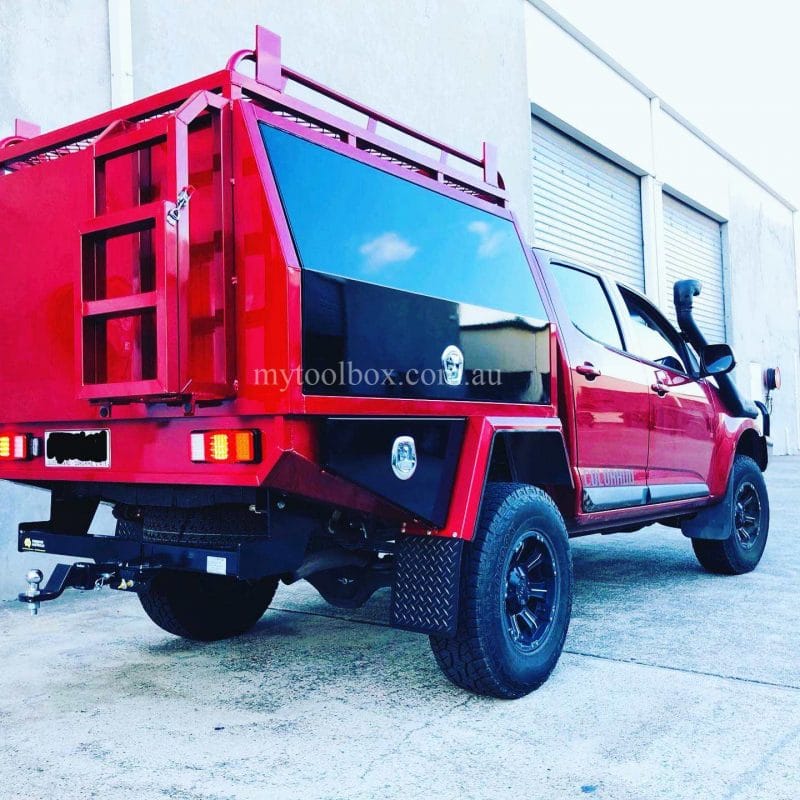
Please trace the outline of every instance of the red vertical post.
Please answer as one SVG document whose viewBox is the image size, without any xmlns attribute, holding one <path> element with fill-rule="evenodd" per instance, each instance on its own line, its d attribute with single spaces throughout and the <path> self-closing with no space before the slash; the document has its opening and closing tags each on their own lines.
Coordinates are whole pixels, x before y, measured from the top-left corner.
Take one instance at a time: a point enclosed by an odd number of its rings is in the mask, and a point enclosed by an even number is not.
<svg viewBox="0 0 800 800">
<path fill-rule="evenodd" d="M 40 126 L 34 123 L 17 118 L 16 117 L 14 124 L 14 137 L 21 139 L 29 139 L 39 135 L 42 132 Z"/>
<path fill-rule="evenodd" d="M 261 26 L 256 26 L 256 46 L 255 50 L 256 66 L 256 82 L 282 92 L 286 81 L 282 78 L 281 58 L 281 37 Z"/>
<path fill-rule="evenodd" d="M 483 163 L 484 179 L 485 183 L 495 187 L 499 186 L 497 158 L 497 146 L 484 141 L 483 146 Z"/>
</svg>

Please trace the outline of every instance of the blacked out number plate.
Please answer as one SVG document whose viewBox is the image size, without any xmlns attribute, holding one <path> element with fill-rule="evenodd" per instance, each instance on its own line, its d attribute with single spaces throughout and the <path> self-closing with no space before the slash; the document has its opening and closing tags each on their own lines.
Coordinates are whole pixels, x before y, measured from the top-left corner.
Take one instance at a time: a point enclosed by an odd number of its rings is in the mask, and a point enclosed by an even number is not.
<svg viewBox="0 0 800 800">
<path fill-rule="evenodd" d="M 107 428 L 99 430 L 61 431 L 45 431 L 45 465 L 51 467 L 84 467 L 105 468 L 110 467 L 110 432 Z"/>
</svg>

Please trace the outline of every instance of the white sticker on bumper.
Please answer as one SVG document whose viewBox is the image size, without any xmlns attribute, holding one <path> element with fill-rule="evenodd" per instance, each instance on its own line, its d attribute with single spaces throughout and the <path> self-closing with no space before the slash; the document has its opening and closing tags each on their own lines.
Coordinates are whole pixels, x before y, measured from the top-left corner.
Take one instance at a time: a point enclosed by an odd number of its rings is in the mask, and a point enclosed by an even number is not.
<svg viewBox="0 0 800 800">
<path fill-rule="evenodd" d="M 207 562 L 206 569 L 207 573 L 223 575 L 227 575 L 227 559 L 223 557 L 207 556 Z"/>
</svg>

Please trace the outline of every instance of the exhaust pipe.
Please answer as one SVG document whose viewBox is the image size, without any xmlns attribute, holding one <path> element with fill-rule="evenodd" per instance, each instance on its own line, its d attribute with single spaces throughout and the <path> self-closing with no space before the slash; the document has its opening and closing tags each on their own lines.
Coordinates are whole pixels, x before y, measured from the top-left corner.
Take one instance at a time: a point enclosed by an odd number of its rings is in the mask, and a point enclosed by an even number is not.
<svg viewBox="0 0 800 800">
<path fill-rule="evenodd" d="M 692 314 L 693 304 L 693 299 L 700 295 L 702 287 L 701 281 L 689 279 L 675 282 L 673 289 L 673 299 L 679 327 L 692 347 L 700 354 L 708 344 L 707 340 L 700 330 Z M 729 373 L 727 373 L 714 376 L 717 382 L 720 397 L 727 410 L 735 417 L 757 418 L 760 412 L 752 402 L 743 398 Z"/>
</svg>

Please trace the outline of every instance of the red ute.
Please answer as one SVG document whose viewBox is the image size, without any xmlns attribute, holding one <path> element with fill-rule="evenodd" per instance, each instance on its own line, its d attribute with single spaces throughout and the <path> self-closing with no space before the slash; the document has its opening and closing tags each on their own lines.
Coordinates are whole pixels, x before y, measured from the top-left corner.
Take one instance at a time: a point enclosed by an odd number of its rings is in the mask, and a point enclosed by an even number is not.
<svg viewBox="0 0 800 800">
<path fill-rule="evenodd" d="M 674 286 L 678 331 L 646 298 L 587 267 L 526 246 L 507 199 L 491 145 L 475 158 L 387 118 L 281 65 L 279 38 L 259 27 L 256 50 L 236 53 L 223 71 L 48 134 L 25 126 L 0 144 L 0 213 L 3 369 L 0 375 L 0 478 L 51 489 L 51 519 L 19 524 L 19 549 L 87 559 L 57 568 L 43 587 L 39 571 L 31 570 L 22 600 L 34 610 L 69 587 L 105 586 L 137 593 L 148 616 L 170 633 L 203 641 L 234 636 L 256 624 L 280 583 L 306 579 L 333 605 L 359 606 L 381 587 L 392 587 L 392 625 L 429 634 L 436 659 L 449 679 L 472 691 L 503 697 L 521 696 L 545 681 L 560 655 L 569 622 L 572 592 L 570 535 L 631 530 L 659 520 L 683 530 L 705 568 L 735 574 L 755 568 L 768 537 L 768 502 L 763 479 L 769 416 L 741 399 L 729 374 L 735 362 L 727 345 L 708 345 L 691 316 L 699 283 L 684 280 Z M 290 95 L 286 84 L 298 84 L 364 117 L 354 124 Z M 99 503 L 112 504 L 117 522 L 113 537 L 87 533 Z M 429 157 L 397 143 L 398 134 L 437 152 Z M 238 71 L 245 60 L 255 61 L 255 78 Z"/>
</svg>

